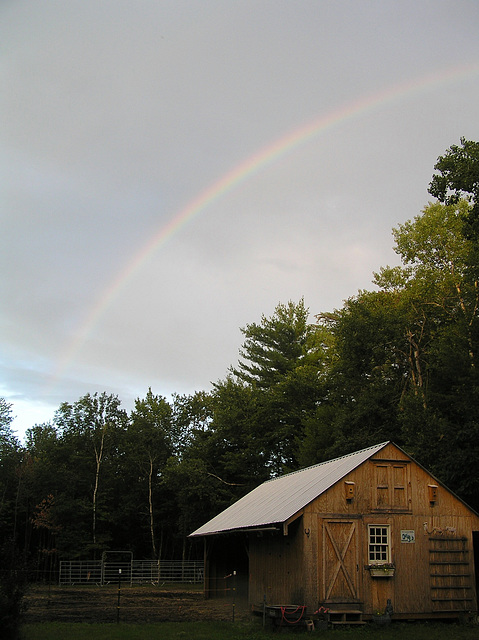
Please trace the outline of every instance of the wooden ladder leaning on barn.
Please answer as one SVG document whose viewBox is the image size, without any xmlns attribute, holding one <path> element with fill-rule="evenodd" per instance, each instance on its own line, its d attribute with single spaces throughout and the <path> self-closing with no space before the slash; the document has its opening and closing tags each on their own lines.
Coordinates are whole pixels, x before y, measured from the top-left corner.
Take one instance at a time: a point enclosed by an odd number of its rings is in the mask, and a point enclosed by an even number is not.
<svg viewBox="0 0 479 640">
<path fill-rule="evenodd" d="M 430 580 L 432 605 L 434 611 L 450 614 L 469 611 L 473 599 L 472 576 L 469 553 L 467 546 L 467 538 L 451 536 L 429 536 L 430 546 Z"/>
</svg>

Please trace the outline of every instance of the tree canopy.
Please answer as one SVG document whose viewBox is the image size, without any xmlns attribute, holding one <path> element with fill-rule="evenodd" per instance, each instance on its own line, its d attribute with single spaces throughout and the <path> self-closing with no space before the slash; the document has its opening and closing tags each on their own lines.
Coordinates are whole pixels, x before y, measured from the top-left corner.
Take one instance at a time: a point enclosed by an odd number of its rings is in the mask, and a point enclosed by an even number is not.
<svg viewBox="0 0 479 640">
<path fill-rule="evenodd" d="M 476 216 L 479 210 L 479 143 L 467 140 L 462 136 L 459 145 L 451 145 L 444 155 L 439 157 L 434 167 L 437 172 L 433 176 L 429 186 L 429 192 L 441 202 L 448 204 L 456 204 L 460 198 L 466 197 L 471 202 Z"/>
<path fill-rule="evenodd" d="M 462 136 L 459 145 L 451 145 L 444 155 L 439 157 L 434 167 L 437 172 L 433 176 L 429 186 L 429 192 L 441 202 L 447 204 L 456 204 L 461 198 L 465 198 L 469 203 L 469 210 L 464 217 L 464 235 L 473 242 L 470 253 L 469 261 L 471 270 L 475 273 L 475 278 L 479 277 L 479 142 L 467 140 Z"/>
</svg>

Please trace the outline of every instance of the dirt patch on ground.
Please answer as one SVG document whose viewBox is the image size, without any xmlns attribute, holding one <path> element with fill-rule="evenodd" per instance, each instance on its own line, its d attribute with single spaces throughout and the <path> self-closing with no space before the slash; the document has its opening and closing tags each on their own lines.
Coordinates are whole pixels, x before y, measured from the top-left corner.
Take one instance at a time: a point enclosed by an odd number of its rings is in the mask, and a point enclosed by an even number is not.
<svg viewBox="0 0 479 640">
<path fill-rule="evenodd" d="M 134 623 L 172 621 L 197 621 L 204 620 L 231 621 L 234 615 L 235 619 L 249 619 L 251 614 L 246 601 L 239 599 L 234 602 L 231 596 L 222 598 L 206 599 L 201 591 L 167 590 L 153 585 L 147 586 L 121 586 L 118 602 L 118 588 L 110 585 L 101 587 L 93 586 L 84 587 L 72 586 L 34 586 L 29 589 L 25 602 L 27 607 L 24 619 L 27 623 L 58 621 L 59 622 L 116 622 L 119 614 L 120 621 Z"/>
</svg>

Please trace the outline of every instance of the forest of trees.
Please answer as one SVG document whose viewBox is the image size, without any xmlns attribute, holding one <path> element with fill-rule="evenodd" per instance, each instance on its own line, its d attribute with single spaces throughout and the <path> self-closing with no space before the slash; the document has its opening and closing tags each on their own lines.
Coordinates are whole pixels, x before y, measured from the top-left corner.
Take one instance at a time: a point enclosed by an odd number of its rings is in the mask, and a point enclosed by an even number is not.
<svg viewBox="0 0 479 640">
<path fill-rule="evenodd" d="M 149 390 L 128 415 L 117 396 L 99 392 L 59 406 L 52 423 L 34 425 L 20 444 L 11 429 L 13 406 L 0 399 L 0 552 L 41 571 L 54 568 L 60 559 L 99 558 L 104 550 L 131 550 L 136 558 L 175 559 L 201 557 L 202 549 L 186 538 L 195 528 L 266 479 L 391 439 L 436 475 L 475 509 L 479 510 L 479 381 L 479 143 L 462 139 L 437 160 L 429 191 L 434 200 L 417 216 L 394 229 L 393 236 L 401 266 L 380 268 L 374 275 L 375 291 L 360 291 L 333 312 L 310 311 L 303 300 L 278 304 L 272 317 L 264 317 L 242 329 L 244 340 L 238 361 L 210 391 L 164 398 Z"/>
</svg>

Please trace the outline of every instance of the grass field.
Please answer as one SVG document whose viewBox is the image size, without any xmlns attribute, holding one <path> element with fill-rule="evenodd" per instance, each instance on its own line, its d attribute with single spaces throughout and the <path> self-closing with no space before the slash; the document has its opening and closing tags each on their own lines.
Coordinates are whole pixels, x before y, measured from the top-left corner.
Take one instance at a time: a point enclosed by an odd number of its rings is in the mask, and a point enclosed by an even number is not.
<svg viewBox="0 0 479 640">
<path fill-rule="evenodd" d="M 114 586 L 72 586 L 67 587 L 35 585 L 28 590 L 21 640 L 262 640 L 275 638 L 277 634 L 272 631 L 271 620 L 267 618 L 267 626 L 263 629 L 261 616 L 253 616 L 246 600 L 236 600 L 234 607 L 230 596 L 216 599 L 205 599 L 200 589 L 182 585 L 126 587 L 121 590 L 121 608 L 117 608 L 118 602 L 118 588 Z M 403 623 L 396 621 L 388 627 L 379 627 L 371 623 L 360 627 L 338 628 L 322 631 L 316 630 L 312 637 L 322 637 L 340 640 L 479 640 L 479 626 L 461 625 L 454 623 Z M 283 636 L 309 637 L 305 627 L 287 627 Z"/>
<path fill-rule="evenodd" d="M 257 622 L 253 624 L 209 621 L 211 622 L 167 622 L 152 624 L 123 624 L 49 623 L 26 624 L 22 629 L 22 640 L 186 640 L 265 640 L 277 636 L 269 629 L 264 629 Z M 329 637 L 333 640 L 407 640 L 479 640 L 479 627 L 443 623 L 425 624 L 417 624 L 396 623 L 386 628 L 378 628 L 372 625 L 359 628 L 347 628 L 315 632 L 314 637 Z M 306 630 L 295 630 L 285 634 L 297 636 L 306 634 Z"/>
</svg>

